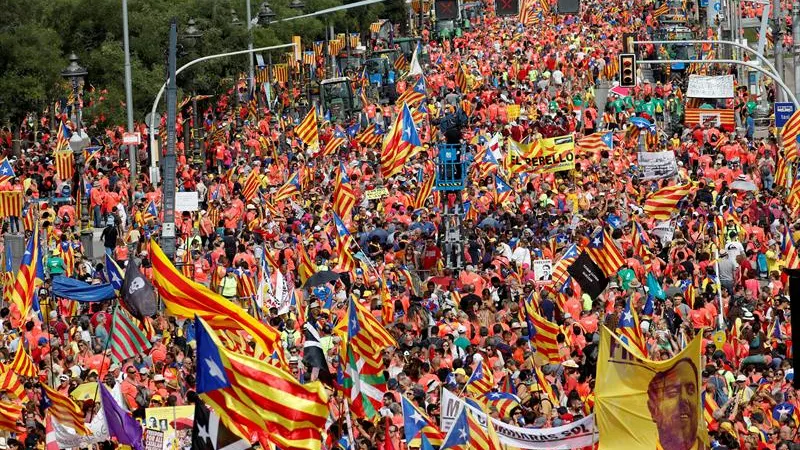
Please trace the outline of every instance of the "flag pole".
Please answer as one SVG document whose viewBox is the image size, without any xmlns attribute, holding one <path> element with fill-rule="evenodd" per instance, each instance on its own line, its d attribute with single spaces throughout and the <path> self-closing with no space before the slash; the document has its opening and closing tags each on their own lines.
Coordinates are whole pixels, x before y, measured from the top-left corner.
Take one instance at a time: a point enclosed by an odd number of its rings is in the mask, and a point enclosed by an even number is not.
<svg viewBox="0 0 800 450">
<path fill-rule="evenodd" d="M 116 321 L 116 311 L 119 306 L 119 300 L 117 299 L 114 303 L 112 309 L 112 317 L 111 324 L 108 331 L 108 337 L 104 346 L 103 355 L 99 368 L 98 373 L 98 379 L 95 392 L 93 399 L 97 399 L 99 392 L 100 384 L 103 382 L 100 378 L 100 373 L 102 370 L 105 363 L 107 353 L 111 340 L 112 333 L 114 329 L 114 325 Z M 95 410 L 94 407 L 89 415 L 88 422 L 92 421 Z"/>
<path fill-rule="evenodd" d="M 50 346 L 49 357 L 50 375 L 48 378 L 48 384 L 55 389 L 54 370 L 53 356 L 52 339 L 52 334 L 50 333 L 48 319 L 49 321 L 49 315 L 47 306 L 48 301 L 44 304 L 45 324 L 46 329 L 49 337 L 48 342 Z M 41 304 L 41 298 L 40 301 Z"/>
<path fill-rule="evenodd" d="M 348 430 L 348 435 L 350 442 L 351 448 L 353 448 L 353 444 L 355 444 L 353 430 L 352 421 L 350 416 L 350 412 L 348 399 L 342 397 L 343 405 L 345 413 L 345 418 Z"/>
</svg>

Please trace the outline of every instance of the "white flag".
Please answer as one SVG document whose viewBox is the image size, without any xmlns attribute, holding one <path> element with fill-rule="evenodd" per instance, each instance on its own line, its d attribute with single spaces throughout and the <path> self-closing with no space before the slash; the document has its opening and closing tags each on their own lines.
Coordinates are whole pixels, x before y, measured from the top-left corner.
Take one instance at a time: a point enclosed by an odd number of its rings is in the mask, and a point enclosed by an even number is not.
<svg viewBox="0 0 800 450">
<path fill-rule="evenodd" d="M 423 73 L 419 60 L 418 53 L 419 55 L 419 48 L 420 46 L 418 42 L 413 53 L 409 71 L 408 75 L 409 77 L 418 75 L 422 75 Z"/>
</svg>

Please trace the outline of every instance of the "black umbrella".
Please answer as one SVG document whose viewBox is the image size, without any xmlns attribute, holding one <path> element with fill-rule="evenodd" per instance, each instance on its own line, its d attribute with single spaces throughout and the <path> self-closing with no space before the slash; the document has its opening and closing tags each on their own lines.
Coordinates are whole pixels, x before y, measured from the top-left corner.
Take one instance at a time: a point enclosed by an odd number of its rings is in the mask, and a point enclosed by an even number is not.
<svg viewBox="0 0 800 450">
<path fill-rule="evenodd" d="M 502 228 L 502 225 L 498 220 L 491 217 L 487 217 L 480 222 L 478 226 L 480 228 L 484 228 L 488 227 L 497 228 L 497 229 Z"/>
<path fill-rule="evenodd" d="M 303 287 L 306 288 L 311 288 L 325 284 L 336 280 L 340 277 L 339 273 L 331 271 L 322 271 L 315 273 L 310 277 L 309 277 Z"/>
<path fill-rule="evenodd" d="M 371 240 L 372 238 L 377 236 L 380 242 L 382 243 L 386 243 L 389 234 L 388 231 L 381 228 L 376 228 L 368 233 L 367 236 L 367 240 Z"/>
</svg>

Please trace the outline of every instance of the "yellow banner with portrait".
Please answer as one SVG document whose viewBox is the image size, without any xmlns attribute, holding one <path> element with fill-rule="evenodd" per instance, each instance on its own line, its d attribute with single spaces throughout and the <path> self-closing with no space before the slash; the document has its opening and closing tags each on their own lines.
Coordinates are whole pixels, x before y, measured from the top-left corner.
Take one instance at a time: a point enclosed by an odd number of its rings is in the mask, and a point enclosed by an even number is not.
<svg viewBox="0 0 800 450">
<path fill-rule="evenodd" d="M 599 450 L 699 450 L 708 448 L 708 435 L 702 411 L 700 357 L 701 341 L 698 335 L 689 345 L 673 358 L 663 361 L 653 361 L 638 357 L 631 349 L 603 326 L 601 333 L 597 370 L 595 414 L 600 437 Z"/>
</svg>

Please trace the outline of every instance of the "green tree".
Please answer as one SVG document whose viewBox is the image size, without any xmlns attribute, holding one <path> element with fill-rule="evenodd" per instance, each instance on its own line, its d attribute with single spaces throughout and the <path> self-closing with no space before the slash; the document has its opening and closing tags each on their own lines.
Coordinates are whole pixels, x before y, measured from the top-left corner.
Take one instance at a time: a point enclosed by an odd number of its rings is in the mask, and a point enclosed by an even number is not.
<svg viewBox="0 0 800 450">
<path fill-rule="evenodd" d="M 87 72 L 84 123 L 95 126 L 98 131 L 89 130 L 96 135 L 102 127 L 125 124 L 124 59 L 122 44 L 121 2 L 116 0 L 27 0 L 23 2 L 7 2 L 0 10 L 0 120 L 19 124 L 26 112 L 42 110 L 56 99 L 65 97 L 70 93 L 59 73 L 67 64 L 66 56 L 75 51 Z M 178 65 L 200 56 L 247 48 L 245 0 L 129 0 L 128 5 L 135 122 L 143 121 L 159 88 L 166 78 L 166 50 L 170 19 L 175 16 L 179 22 L 179 33 L 185 29 L 188 18 L 194 18 L 204 35 L 194 46 L 182 39 Z M 336 33 L 354 32 L 368 33 L 369 24 L 382 17 L 403 25 L 408 18 L 404 0 L 388 0 L 382 3 L 320 17 L 305 18 L 286 22 L 275 22 L 252 30 L 254 46 L 267 46 L 291 42 L 292 35 L 300 35 L 305 47 L 325 38 L 327 26 L 332 25 Z M 185 93 L 219 94 L 231 90 L 233 77 L 247 69 L 247 56 L 202 62 L 178 76 L 178 85 Z M 277 15 L 275 20 L 333 7 L 346 3 L 341 0 L 306 0 L 303 12 L 289 8 L 290 0 L 273 0 L 269 3 Z M 260 0 L 251 0 L 252 16 L 257 17 Z M 241 25 L 232 25 L 231 9 L 237 12 Z M 285 51 L 275 51 L 272 56 L 279 63 Z"/>
<path fill-rule="evenodd" d="M 55 99 L 58 88 L 62 81 L 60 73 L 67 63 L 59 48 L 60 37 L 54 30 L 31 23 L 24 23 L 14 28 L 13 32 L 9 30 L 0 31 L 0 94 L 0 118 L 15 125 L 19 124 L 28 112 L 37 110 L 41 111 Z"/>
</svg>

